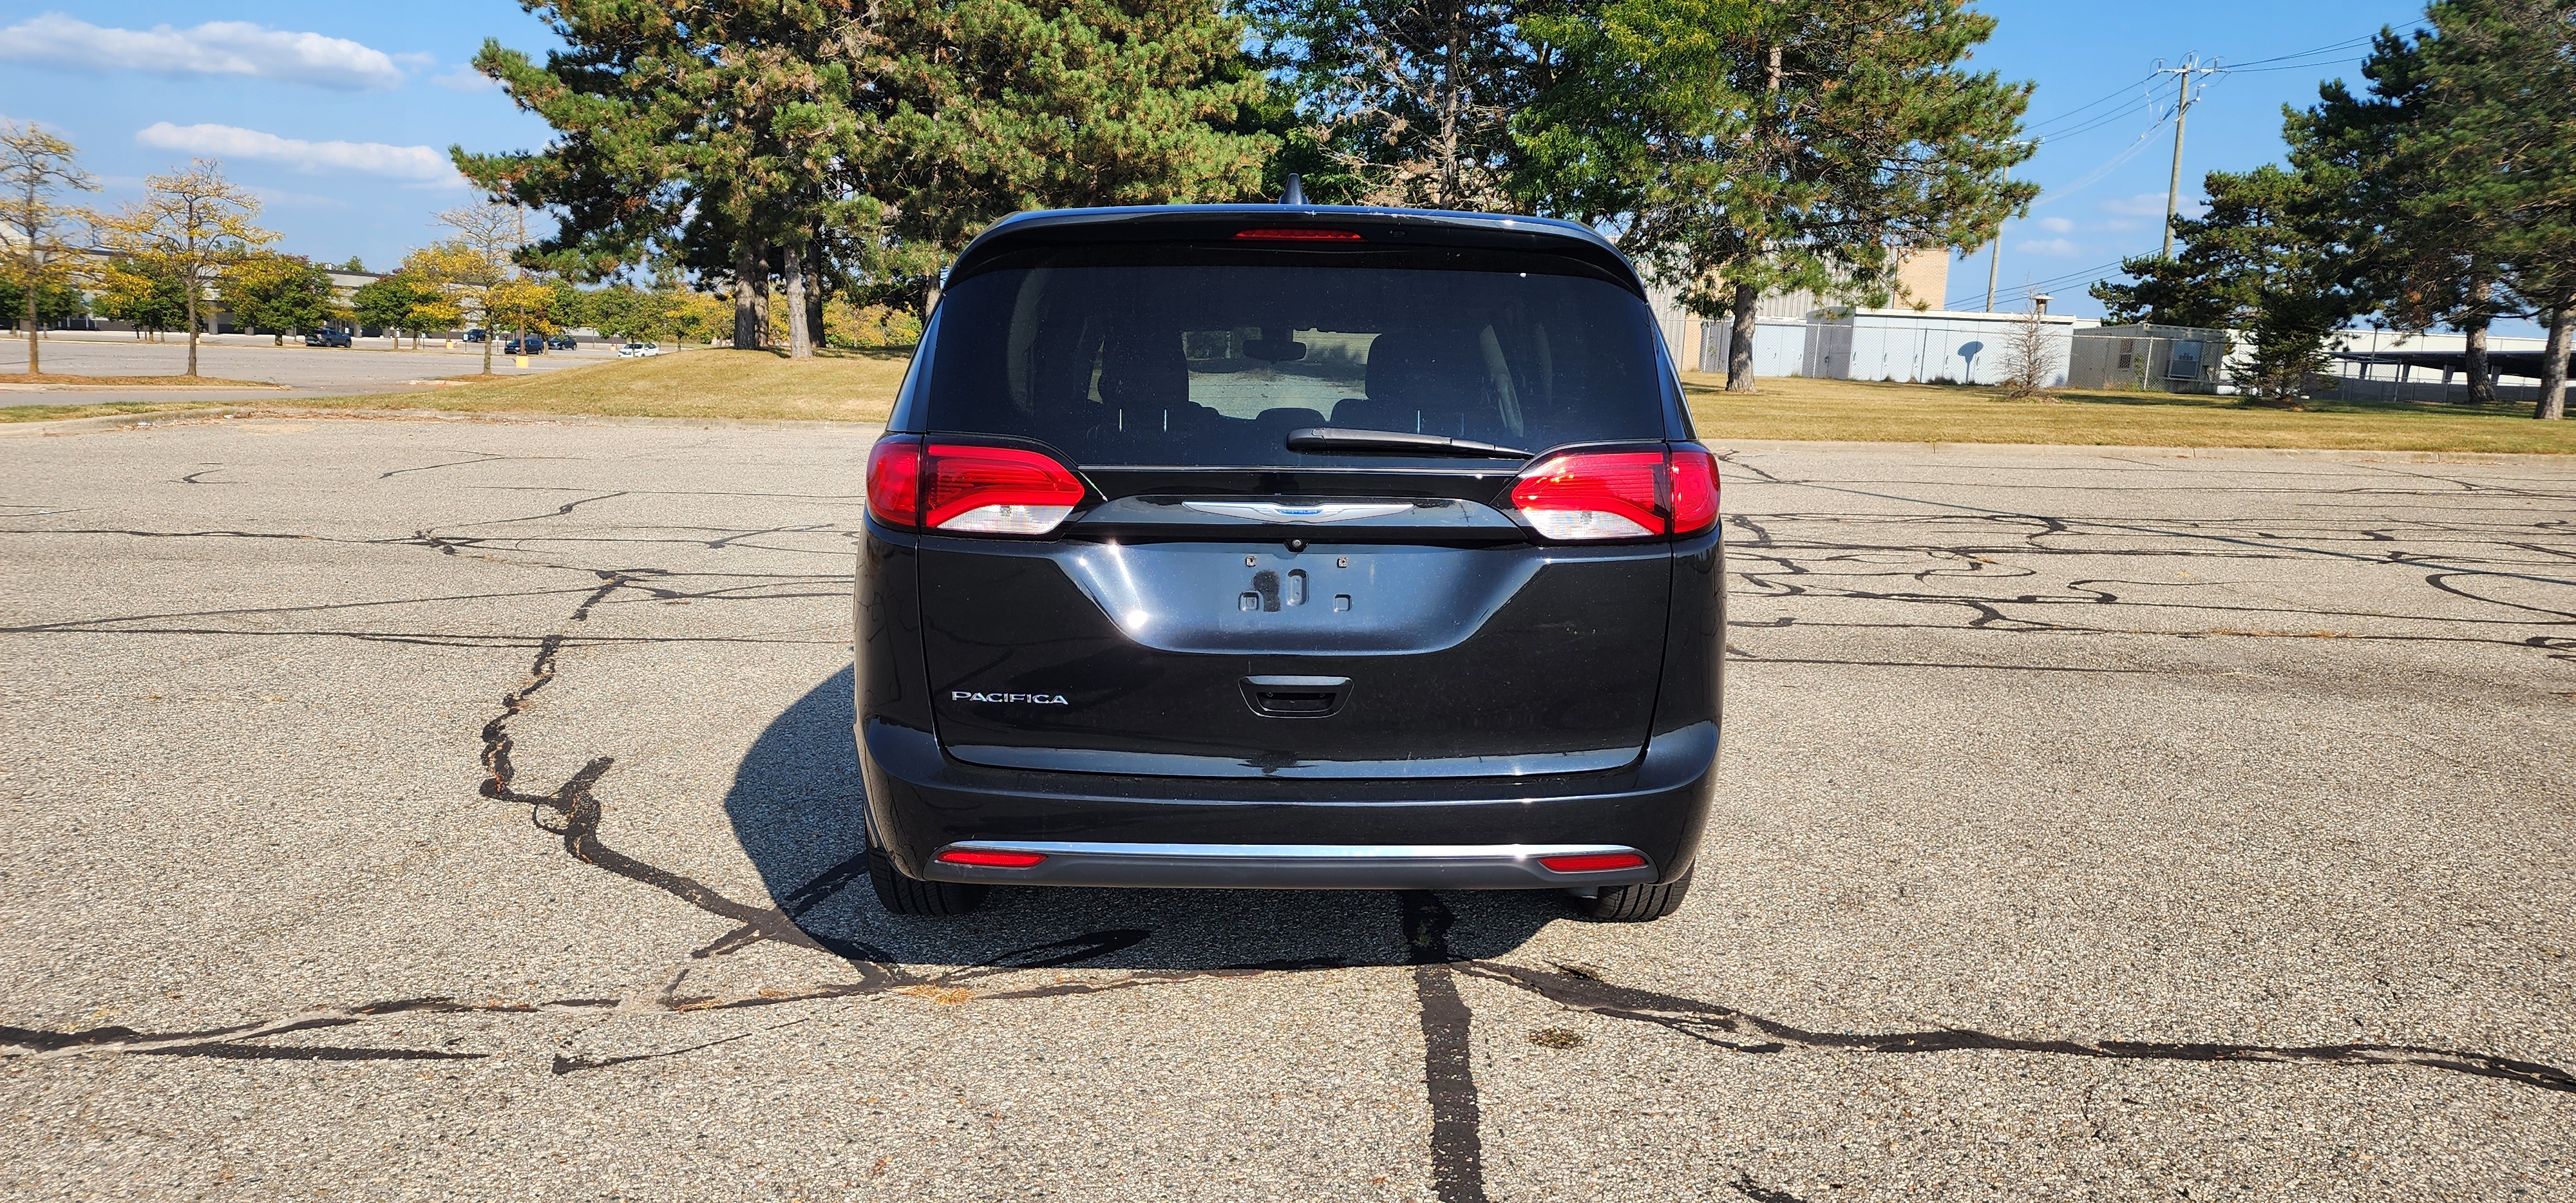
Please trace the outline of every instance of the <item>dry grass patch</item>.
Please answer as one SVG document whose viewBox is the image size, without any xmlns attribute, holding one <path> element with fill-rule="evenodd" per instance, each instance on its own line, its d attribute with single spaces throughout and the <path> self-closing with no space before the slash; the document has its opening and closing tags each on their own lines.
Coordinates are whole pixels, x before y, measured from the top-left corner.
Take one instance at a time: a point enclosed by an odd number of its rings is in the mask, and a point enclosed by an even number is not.
<svg viewBox="0 0 2576 1203">
<path fill-rule="evenodd" d="M 790 361 L 782 353 L 717 349 L 679 352 L 651 358 L 616 360 L 533 374 L 448 377 L 438 387 L 384 394 L 201 402 L 127 402 L 0 407 L 0 423 L 114 415 L 148 415 L 182 409 L 255 415 L 412 410 L 500 414 L 537 414 L 883 422 L 908 364 L 909 351 L 824 351 L 809 361 Z"/>
<path fill-rule="evenodd" d="M 482 413 L 540 413 L 619 416 L 884 421 L 908 363 L 909 351 L 827 351 L 800 362 L 775 352 L 713 349 L 611 361 L 535 374 L 504 377 L 459 376 L 440 388 L 370 396 L 315 399 L 313 406 L 336 409 L 422 409 Z"/>
<path fill-rule="evenodd" d="M 1722 444 L 1729 439 L 1760 440 L 2048 444 L 2174 447 L 2225 447 L 2576 454 L 2576 423 L 2532 421 L 2528 408 L 2402 403 L 2313 402 L 2311 410 L 2295 412 L 2245 403 L 2238 398 L 2059 390 L 2056 403 L 2004 399 L 1998 390 L 1977 387 L 1780 378 L 1764 379 L 1757 394 L 1727 394 L 1720 374 L 1684 373 L 1685 395 L 1703 439 Z"/>
</svg>

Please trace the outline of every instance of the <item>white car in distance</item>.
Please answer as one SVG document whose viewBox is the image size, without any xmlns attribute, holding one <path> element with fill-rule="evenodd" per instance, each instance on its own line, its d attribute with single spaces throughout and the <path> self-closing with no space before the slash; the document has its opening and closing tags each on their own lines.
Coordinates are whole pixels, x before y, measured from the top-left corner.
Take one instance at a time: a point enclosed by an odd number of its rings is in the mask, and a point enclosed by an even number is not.
<svg viewBox="0 0 2576 1203">
<path fill-rule="evenodd" d="M 651 357 L 663 354 L 663 350 L 656 342 L 642 341 L 630 341 L 621 345 L 617 351 L 617 355 L 622 358 Z"/>
</svg>

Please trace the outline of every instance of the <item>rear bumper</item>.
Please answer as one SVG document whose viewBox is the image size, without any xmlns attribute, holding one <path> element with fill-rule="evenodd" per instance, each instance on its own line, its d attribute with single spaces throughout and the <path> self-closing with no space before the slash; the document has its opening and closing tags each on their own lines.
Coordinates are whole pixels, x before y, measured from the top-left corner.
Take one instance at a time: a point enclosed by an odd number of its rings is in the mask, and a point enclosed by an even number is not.
<svg viewBox="0 0 2576 1203">
<path fill-rule="evenodd" d="M 1711 801 L 1719 736 L 1714 721 L 1695 724 L 1655 737 L 1637 763 L 1619 770 L 1541 777 L 1335 780 L 1146 777 L 1008 769 L 966 764 L 945 755 L 930 732 L 878 719 L 858 731 L 871 826 L 897 867 L 918 878 L 967 882 L 1160 887 L 1531 889 L 1670 882 L 1690 870 Z M 1648 860 L 1644 868 L 1568 874 L 1547 870 L 1536 858 L 1569 852 L 1636 852 Z M 937 853 L 957 847 L 1042 852 L 1049 859 L 1024 870 L 940 864 Z"/>
</svg>

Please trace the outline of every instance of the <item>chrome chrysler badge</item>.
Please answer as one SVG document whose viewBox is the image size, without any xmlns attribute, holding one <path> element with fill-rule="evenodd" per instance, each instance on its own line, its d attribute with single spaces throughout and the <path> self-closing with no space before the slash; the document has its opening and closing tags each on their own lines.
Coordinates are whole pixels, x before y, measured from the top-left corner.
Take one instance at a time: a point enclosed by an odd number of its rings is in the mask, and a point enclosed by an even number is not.
<svg viewBox="0 0 2576 1203">
<path fill-rule="evenodd" d="M 1310 523 L 1332 523 L 1388 516 L 1405 512 L 1414 507 L 1408 503 L 1324 503 L 1300 504 L 1260 502 L 1185 501 L 1184 508 L 1214 515 L 1265 522 Z"/>
</svg>

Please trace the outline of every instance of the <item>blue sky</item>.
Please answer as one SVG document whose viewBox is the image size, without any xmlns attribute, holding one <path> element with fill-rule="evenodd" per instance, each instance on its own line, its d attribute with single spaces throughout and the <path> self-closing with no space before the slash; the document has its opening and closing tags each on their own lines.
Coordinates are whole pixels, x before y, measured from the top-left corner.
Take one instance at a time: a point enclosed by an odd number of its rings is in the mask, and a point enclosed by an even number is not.
<svg viewBox="0 0 2576 1203">
<path fill-rule="evenodd" d="M 537 147 L 548 132 L 464 66 L 486 37 L 539 52 L 553 37 L 514 2 L 479 0 L 406 7 L 330 3 L 0 3 L 0 116 L 38 120 L 72 138 L 108 187 L 107 204 L 138 191 L 143 176 L 209 152 L 266 201 L 265 224 L 283 233 L 282 249 L 335 262 L 354 254 L 379 267 L 432 238 L 431 215 L 468 197 L 444 161 L 451 142 L 479 151 Z M 2044 145 L 2022 174 L 2050 189 L 2029 218 L 2006 228 L 1999 305 L 2035 284 L 2052 295 L 2054 312 L 2098 314 L 2082 286 L 2120 258 L 2155 249 L 2170 158 L 2171 77 L 2147 91 L 2147 72 L 2189 57 L 2267 67 L 2210 78 L 2190 114 L 2183 165 L 2187 196 L 2208 169 L 2243 169 L 2279 157 L 2280 105 L 2312 103 L 2319 79 L 2340 74 L 2357 82 L 2358 40 L 2387 24 L 2410 27 L 2421 5 L 2397 0 L 2172 0 L 2145 6 L 1982 0 L 2001 27 L 1975 63 L 2040 85 L 2030 116 Z M 1987 260 L 1980 251 L 1954 262 L 1948 300 L 1958 309 L 1982 306 Z"/>
<path fill-rule="evenodd" d="M 454 142 L 476 150 L 532 148 L 543 144 L 548 130 L 464 66 L 488 36 L 534 51 L 553 43 L 552 34 L 514 3 L 479 0 L 408 6 L 335 3 L 28 3 L 0 0 L 0 116 L 41 122 L 74 141 L 107 189 L 91 203 L 109 205 L 139 193 L 144 175 L 168 170 L 200 152 L 221 159 L 229 176 L 255 190 L 265 203 L 261 223 L 283 234 L 279 249 L 337 263 L 357 254 L 371 267 L 390 266 L 408 249 L 436 239 L 431 215 L 471 197 L 445 160 Z"/>
<path fill-rule="evenodd" d="M 1986 0 L 1977 7 L 1999 20 L 1995 37 L 1976 53 L 1976 65 L 2038 84 L 2027 124 L 2043 140 L 2038 154 L 2017 173 L 2047 189 L 2029 217 L 2004 228 L 1997 308 L 2017 308 L 2029 284 L 2052 296 L 2051 312 L 2098 317 L 2101 307 L 2084 294 L 2087 282 L 2115 272 L 2118 259 L 2158 250 L 2172 155 L 2173 76 L 2156 77 L 2149 109 L 2146 73 L 2196 55 L 2203 64 L 2244 63 L 2249 68 L 2207 78 L 2187 116 L 2182 167 L 2186 203 L 2208 170 L 2245 170 L 2281 157 L 2281 106 L 2314 104 L 2320 81 L 2341 76 L 2359 90 L 2358 61 L 2380 27 L 2413 28 L 2422 4 L 2387 0 L 2180 0 L 2128 5 Z M 1982 308 L 1990 252 L 1981 250 L 1953 260 L 1948 308 Z"/>
</svg>

